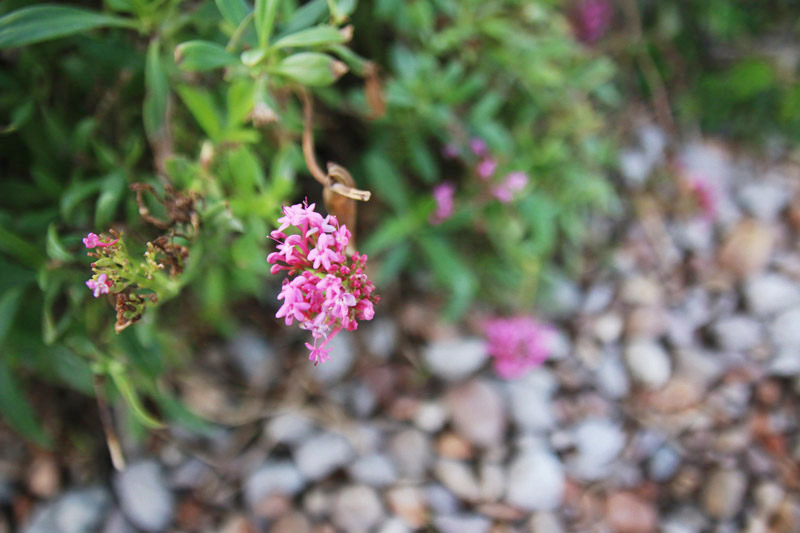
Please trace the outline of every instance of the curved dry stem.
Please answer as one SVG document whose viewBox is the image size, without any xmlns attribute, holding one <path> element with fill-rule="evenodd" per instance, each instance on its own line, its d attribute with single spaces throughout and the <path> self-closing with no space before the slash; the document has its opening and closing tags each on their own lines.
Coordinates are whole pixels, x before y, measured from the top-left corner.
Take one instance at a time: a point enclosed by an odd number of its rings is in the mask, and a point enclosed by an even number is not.
<svg viewBox="0 0 800 533">
<path fill-rule="evenodd" d="M 304 127 L 302 141 L 302 146 L 304 158 L 307 166 L 313 177 L 323 186 L 328 186 L 328 177 L 322 170 L 318 164 L 314 153 L 313 134 L 313 103 L 306 89 L 302 88 L 298 90 L 304 109 Z"/>
<path fill-rule="evenodd" d="M 307 166 L 313 177 L 324 187 L 339 195 L 358 201 L 368 201 L 371 196 L 371 192 L 354 188 L 355 183 L 349 172 L 343 167 L 334 163 L 328 163 L 328 173 L 323 172 L 316 159 L 314 152 L 313 127 L 313 102 L 306 88 L 300 88 L 298 92 L 303 105 L 304 115 L 304 126 L 302 140 L 303 155 Z"/>
</svg>

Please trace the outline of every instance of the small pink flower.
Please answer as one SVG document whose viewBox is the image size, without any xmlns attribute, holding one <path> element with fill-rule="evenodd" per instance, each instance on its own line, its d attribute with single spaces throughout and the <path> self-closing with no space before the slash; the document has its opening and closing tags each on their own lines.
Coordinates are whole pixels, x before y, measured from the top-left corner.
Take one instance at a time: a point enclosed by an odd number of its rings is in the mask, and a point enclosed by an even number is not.
<svg viewBox="0 0 800 533">
<path fill-rule="evenodd" d="M 495 370 L 500 376 L 508 379 L 521 376 L 528 370 L 541 364 L 550 356 L 550 343 L 552 336 L 552 329 L 528 316 L 518 316 L 509 318 L 497 318 L 487 321 L 484 325 L 485 334 L 487 339 L 489 355 L 494 358 L 493 363 Z"/>
<path fill-rule="evenodd" d="M 714 190 L 707 180 L 697 177 L 693 177 L 689 182 L 689 189 L 693 196 L 695 201 L 703 214 L 703 218 L 707 220 L 713 219 L 717 211 L 717 198 Z"/>
<path fill-rule="evenodd" d="M 452 143 L 447 143 L 442 149 L 442 155 L 447 159 L 457 159 L 460 155 L 460 149 L 456 144 Z"/>
<path fill-rule="evenodd" d="M 100 237 L 93 233 L 89 233 L 86 237 L 82 239 L 84 244 L 87 249 L 91 249 L 97 247 L 106 247 L 111 246 L 117 243 L 119 239 L 115 239 L 110 242 L 104 242 L 100 241 Z"/>
<path fill-rule="evenodd" d="M 497 165 L 497 161 L 491 158 L 486 158 L 479 163 L 477 167 L 477 172 L 480 177 L 485 180 L 491 177 L 494 173 L 496 169 Z"/>
<path fill-rule="evenodd" d="M 504 203 L 512 202 L 514 194 L 524 189 L 528 182 L 528 176 L 523 172 L 518 171 L 508 174 L 502 183 L 492 189 L 492 194 L 500 201 Z"/>
<path fill-rule="evenodd" d="M 113 283 L 112 281 L 107 279 L 107 275 L 104 273 L 98 276 L 96 280 L 91 279 L 86 281 L 86 284 L 88 288 L 93 291 L 93 295 L 96 299 L 102 294 L 109 294 L 109 289 Z"/>
<path fill-rule="evenodd" d="M 481 157 L 487 154 L 487 144 L 483 139 L 475 137 L 471 139 L 470 143 L 470 147 L 472 151 L 476 156 Z"/>
<path fill-rule="evenodd" d="M 582 42 L 589 45 L 594 43 L 603 37 L 611 24 L 613 17 L 613 7 L 610 0 L 579 0 L 572 14 L 573 25 L 577 38 Z"/>
<path fill-rule="evenodd" d="M 454 195 L 456 188 L 454 184 L 450 182 L 445 182 L 434 187 L 432 194 L 436 203 L 436 211 L 431 216 L 429 221 L 433 224 L 440 224 L 452 216 L 454 208 Z"/>
</svg>

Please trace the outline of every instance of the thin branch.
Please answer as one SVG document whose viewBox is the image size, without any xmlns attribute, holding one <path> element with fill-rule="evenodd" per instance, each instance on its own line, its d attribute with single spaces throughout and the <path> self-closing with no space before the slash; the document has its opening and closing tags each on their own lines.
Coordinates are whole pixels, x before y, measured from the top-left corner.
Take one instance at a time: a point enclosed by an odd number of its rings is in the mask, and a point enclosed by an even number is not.
<svg viewBox="0 0 800 533">
<path fill-rule="evenodd" d="M 304 126 L 302 142 L 303 153 L 306 164 L 313 177 L 323 186 L 328 186 L 328 177 L 322 170 L 318 164 L 314 152 L 313 129 L 313 103 L 307 89 L 300 89 L 299 92 L 303 105 L 304 111 Z"/>
<path fill-rule="evenodd" d="M 313 177 L 324 187 L 342 196 L 355 200 L 368 201 L 372 194 L 368 191 L 360 190 L 354 187 L 354 181 L 348 171 L 342 166 L 332 163 L 328 163 L 328 173 L 323 172 L 316 159 L 314 152 L 313 127 L 313 102 L 307 90 L 302 88 L 298 90 L 304 109 L 304 127 L 302 141 L 303 154 L 307 166 Z"/>
<path fill-rule="evenodd" d="M 126 464 L 121 445 L 118 437 L 113 425 L 113 419 L 110 407 L 105 396 L 104 387 L 105 379 L 101 376 L 95 376 L 94 381 L 94 385 L 101 424 L 104 432 L 109 452 L 114 468 L 119 471 L 125 470 Z"/>
</svg>

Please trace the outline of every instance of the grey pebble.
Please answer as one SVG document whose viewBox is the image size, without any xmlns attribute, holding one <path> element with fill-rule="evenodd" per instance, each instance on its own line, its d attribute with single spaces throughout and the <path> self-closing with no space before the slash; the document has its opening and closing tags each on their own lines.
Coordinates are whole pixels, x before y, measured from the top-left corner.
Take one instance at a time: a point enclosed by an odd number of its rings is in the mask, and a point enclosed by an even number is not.
<svg viewBox="0 0 800 533">
<path fill-rule="evenodd" d="M 114 481 L 115 490 L 122 510 L 133 525 L 144 531 L 151 532 L 162 531 L 171 523 L 175 509 L 175 499 L 172 492 L 167 488 L 160 465 L 154 461 L 147 460 L 129 465 L 127 469 L 117 474 Z"/>
<path fill-rule="evenodd" d="M 448 338 L 435 340 L 423 349 L 423 357 L 427 365 L 436 376 L 449 381 L 461 380 L 473 374 L 485 363 L 488 358 L 487 346 L 483 340 L 476 338 Z"/>
<path fill-rule="evenodd" d="M 343 436 L 332 433 L 321 433 L 308 438 L 293 450 L 294 459 L 301 474 L 307 479 L 316 480 L 326 476 L 335 470 L 348 464 L 356 456 L 353 448 Z"/>
</svg>

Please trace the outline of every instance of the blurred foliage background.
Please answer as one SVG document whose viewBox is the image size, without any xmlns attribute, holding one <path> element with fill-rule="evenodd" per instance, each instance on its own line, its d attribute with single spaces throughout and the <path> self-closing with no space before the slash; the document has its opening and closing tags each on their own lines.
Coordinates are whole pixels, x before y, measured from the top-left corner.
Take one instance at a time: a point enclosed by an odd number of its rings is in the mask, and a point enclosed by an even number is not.
<svg viewBox="0 0 800 533">
<path fill-rule="evenodd" d="M 373 191 L 373 201 L 360 207 L 358 246 L 371 256 L 380 293 L 395 287 L 443 296 L 442 312 L 455 320 L 476 302 L 504 313 L 531 310 L 551 280 L 579 269 L 590 216 L 615 211 L 614 153 L 622 104 L 640 100 L 662 121 L 760 143 L 774 134 L 796 137 L 800 107 L 796 48 L 785 45 L 797 34 L 797 1 L 693 1 L 609 0 L 587 12 L 588 1 L 442 0 L 256 0 L 114 0 L 52 4 L 7 0 L 0 5 L 0 341 L 0 410 L 15 430 L 44 445 L 49 439 L 26 392 L 30 385 L 55 384 L 113 401 L 122 398 L 140 429 L 170 420 L 200 431 L 204 423 L 180 405 L 171 376 L 190 363 L 194 346 L 207 336 L 235 334 L 243 301 L 272 316 L 278 280 L 270 278 L 265 257 L 271 244 L 266 238 L 283 203 L 321 199 L 320 188 L 310 177 L 302 154 L 303 108 L 298 93 L 312 92 L 317 153 L 350 169 L 359 187 Z M 85 288 L 91 270 L 80 238 L 112 229 L 121 232 L 133 257 L 164 233 L 189 252 L 185 267 L 138 323 L 116 335 L 112 307 Z M 528 182 L 508 203 L 491 196 L 489 183 L 513 172 L 525 173 Z M 433 189 L 445 182 L 455 187 L 454 211 L 448 219 L 433 225 Z M 497 168 L 488 182 L 476 176 L 478 161 L 469 146 L 481 138 Z M 191 223 L 171 219 L 169 199 L 190 199 Z M 588 39 L 580 26 L 589 23 L 596 32 Z M 131 184 L 146 186 L 138 200 Z M 390 300 L 377 312 L 392 313 Z"/>
</svg>

